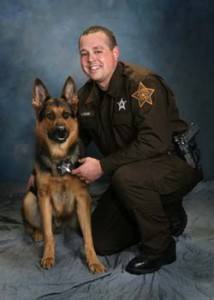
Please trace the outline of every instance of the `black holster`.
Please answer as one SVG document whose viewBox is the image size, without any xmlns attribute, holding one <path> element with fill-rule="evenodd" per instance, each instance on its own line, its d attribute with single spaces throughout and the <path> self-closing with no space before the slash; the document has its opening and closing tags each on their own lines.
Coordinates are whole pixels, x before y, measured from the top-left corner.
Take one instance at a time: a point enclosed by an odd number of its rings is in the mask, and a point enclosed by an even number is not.
<svg viewBox="0 0 214 300">
<path fill-rule="evenodd" d="M 190 123 L 187 129 L 184 133 L 176 135 L 173 136 L 173 140 L 175 145 L 177 154 L 189 164 L 192 168 L 197 169 L 201 168 L 200 157 L 200 151 L 197 145 L 196 139 L 196 135 L 199 133 L 199 129 L 198 125 L 194 123 Z"/>
</svg>

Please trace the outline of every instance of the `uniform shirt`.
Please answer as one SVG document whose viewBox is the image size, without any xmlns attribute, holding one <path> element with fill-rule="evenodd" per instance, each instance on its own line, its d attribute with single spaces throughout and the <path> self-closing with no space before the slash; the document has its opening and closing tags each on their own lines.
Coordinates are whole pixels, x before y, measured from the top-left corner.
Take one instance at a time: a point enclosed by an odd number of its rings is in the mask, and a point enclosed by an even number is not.
<svg viewBox="0 0 214 300">
<path fill-rule="evenodd" d="M 91 80 L 87 81 L 83 87 L 79 90 L 79 110 L 78 114 L 80 130 L 80 136 L 87 145 L 92 139 L 103 155 L 100 161 L 103 171 L 110 175 L 119 167 L 125 164 L 166 155 L 169 151 L 173 151 L 174 147 L 172 140 L 173 134 L 184 132 L 187 127 L 187 123 L 180 119 L 174 96 L 171 90 L 160 76 L 148 69 L 131 64 L 119 61 L 112 77 L 107 91 L 102 93 L 95 82 Z"/>
</svg>

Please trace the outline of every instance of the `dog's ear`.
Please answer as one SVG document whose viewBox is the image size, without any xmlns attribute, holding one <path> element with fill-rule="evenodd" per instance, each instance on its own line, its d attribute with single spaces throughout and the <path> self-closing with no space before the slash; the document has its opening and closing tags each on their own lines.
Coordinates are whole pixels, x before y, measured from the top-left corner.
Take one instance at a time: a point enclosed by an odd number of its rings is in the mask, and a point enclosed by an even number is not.
<svg viewBox="0 0 214 300">
<path fill-rule="evenodd" d="M 62 90 L 62 93 L 61 97 L 68 101 L 68 103 L 73 105 L 75 107 L 77 106 L 78 100 L 77 96 L 76 87 L 75 83 L 71 76 L 69 76 L 66 81 Z"/>
<path fill-rule="evenodd" d="M 37 78 L 38 79 L 35 79 L 33 91 L 33 97 L 32 104 L 35 110 L 39 109 L 44 103 L 49 97 L 50 99 L 50 97 L 49 93 L 47 89 L 41 80 Z"/>
</svg>

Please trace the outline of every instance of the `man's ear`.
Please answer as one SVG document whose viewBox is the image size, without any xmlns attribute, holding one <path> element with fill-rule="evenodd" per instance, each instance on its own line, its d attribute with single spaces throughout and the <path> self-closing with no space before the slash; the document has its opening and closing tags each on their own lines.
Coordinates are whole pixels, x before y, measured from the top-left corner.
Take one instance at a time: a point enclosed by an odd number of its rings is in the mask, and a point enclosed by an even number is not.
<svg viewBox="0 0 214 300">
<path fill-rule="evenodd" d="M 113 54 L 116 62 L 117 61 L 119 60 L 120 50 L 118 46 L 115 46 L 113 49 Z"/>
<path fill-rule="evenodd" d="M 40 79 L 36 78 L 34 82 L 33 93 L 33 97 L 32 104 L 35 110 L 37 110 L 44 104 L 45 100 L 46 100 L 51 97 L 50 96 L 49 93 L 47 89 L 43 83 Z"/>
</svg>

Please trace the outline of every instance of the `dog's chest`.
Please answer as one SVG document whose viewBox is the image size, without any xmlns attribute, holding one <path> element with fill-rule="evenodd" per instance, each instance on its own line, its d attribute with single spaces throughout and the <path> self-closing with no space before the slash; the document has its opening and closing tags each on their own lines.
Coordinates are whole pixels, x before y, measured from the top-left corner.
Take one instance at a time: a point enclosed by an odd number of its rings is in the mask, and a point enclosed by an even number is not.
<svg viewBox="0 0 214 300">
<path fill-rule="evenodd" d="M 52 189 L 51 198 L 53 210 L 53 213 L 57 215 L 66 215 L 72 213 L 73 210 L 75 205 L 75 195 L 68 189 L 67 189 L 65 185 L 59 185 L 61 186 L 56 186 Z"/>
</svg>

